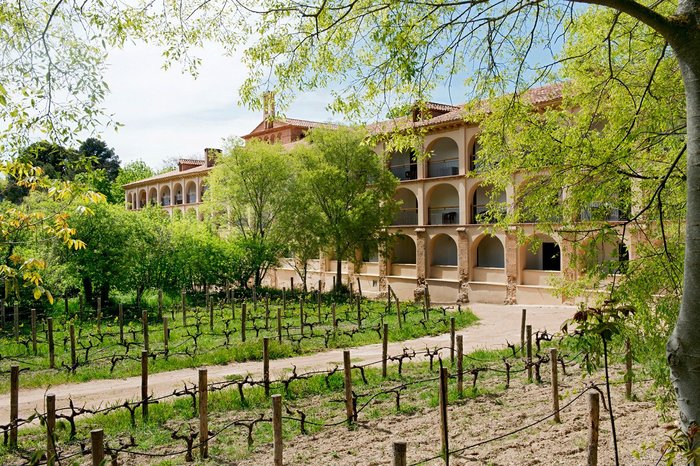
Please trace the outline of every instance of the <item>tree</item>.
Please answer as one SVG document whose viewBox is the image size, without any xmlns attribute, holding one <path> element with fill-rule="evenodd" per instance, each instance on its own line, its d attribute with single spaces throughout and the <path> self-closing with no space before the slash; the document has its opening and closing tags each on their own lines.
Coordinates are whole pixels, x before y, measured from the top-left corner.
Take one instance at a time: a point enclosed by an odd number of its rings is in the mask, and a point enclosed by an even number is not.
<svg viewBox="0 0 700 466">
<path fill-rule="evenodd" d="M 311 130 L 307 138 L 310 144 L 306 146 L 299 146 L 295 153 L 301 164 L 299 176 L 300 188 L 307 193 L 306 198 L 316 205 L 319 211 L 316 229 L 323 243 L 331 249 L 337 261 L 336 286 L 342 286 L 341 260 L 356 260 L 356 251 L 361 250 L 364 245 L 374 243 L 386 232 L 385 227 L 390 225 L 398 207 L 393 197 L 398 182 L 385 167 L 382 157 L 378 157 L 367 144 L 364 130 L 353 128 L 317 128 Z"/>
<path fill-rule="evenodd" d="M 120 161 L 113 148 L 109 148 L 105 142 L 96 138 L 88 138 L 79 145 L 78 152 L 81 156 L 93 159 L 92 164 L 92 169 L 101 169 L 105 171 L 106 179 L 111 182 L 116 179 L 120 171 Z"/>
<path fill-rule="evenodd" d="M 282 251 L 281 236 L 279 226 L 280 215 L 289 207 L 290 195 L 294 181 L 294 174 L 292 160 L 280 144 L 271 144 L 256 140 L 252 140 L 243 145 L 230 141 L 223 155 L 219 157 L 208 178 L 208 188 L 205 200 L 205 210 L 213 214 L 217 223 L 221 225 L 224 230 L 241 236 L 245 244 L 259 251 L 266 251 L 261 257 L 267 258 L 259 264 L 254 277 L 255 286 L 259 286 L 269 267 L 276 262 L 267 259 L 271 257 L 278 257 Z"/>
<path fill-rule="evenodd" d="M 140 160 L 136 160 L 127 164 L 119 170 L 119 172 L 112 184 L 112 199 L 117 203 L 121 203 L 125 198 L 125 192 L 123 188 L 123 185 L 136 181 L 152 177 L 154 174 L 153 170 L 144 162 Z"/>
</svg>

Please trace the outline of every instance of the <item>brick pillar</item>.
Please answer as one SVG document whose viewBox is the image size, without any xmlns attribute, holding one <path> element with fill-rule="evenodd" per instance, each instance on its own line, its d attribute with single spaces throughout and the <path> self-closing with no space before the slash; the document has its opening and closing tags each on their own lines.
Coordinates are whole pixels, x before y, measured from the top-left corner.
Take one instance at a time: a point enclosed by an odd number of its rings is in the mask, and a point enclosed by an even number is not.
<svg viewBox="0 0 700 466">
<path fill-rule="evenodd" d="M 519 263 L 518 252 L 519 246 L 517 238 L 517 233 L 514 226 L 513 228 L 506 232 L 505 253 L 506 288 L 505 304 L 517 304 L 517 288 L 519 272 Z"/>
<path fill-rule="evenodd" d="M 416 238 L 416 273 L 417 281 L 416 288 L 414 291 L 414 298 L 418 301 L 422 300 L 426 285 L 427 267 L 427 236 L 425 228 L 415 228 Z"/>
<path fill-rule="evenodd" d="M 469 239 L 464 226 L 456 229 L 458 236 L 458 241 L 457 245 L 458 253 L 458 269 L 459 289 L 457 301 L 459 303 L 469 303 Z"/>
</svg>

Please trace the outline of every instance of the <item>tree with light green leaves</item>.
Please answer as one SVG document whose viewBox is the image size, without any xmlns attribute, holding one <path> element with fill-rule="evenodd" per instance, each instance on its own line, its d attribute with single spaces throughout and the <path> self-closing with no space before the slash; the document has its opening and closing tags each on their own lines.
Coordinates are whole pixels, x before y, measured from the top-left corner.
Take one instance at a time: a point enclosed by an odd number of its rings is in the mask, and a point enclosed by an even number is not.
<svg viewBox="0 0 700 466">
<path fill-rule="evenodd" d="M 207 183 L 208 188 L 204 201 L 203 212 L 213 217 L 213 222 L 219 225 L 223 234 L 240 235 L 246 247 L 256 250 L 260 259 L 253 278 L 253 283 L 259 287 L 268 269 L 275 264 L 283 249 L 280 221 L 283 212 L 289 208 L 295 176 L 292 160 L 286 150 L 279 144 L 271 144 L 257 140 L 252 140 L 242 144 L 231 140 L 208 176 Z"/>
<path fill-rule="evenodd" d="M 336 287 L 342 287 L 342 275 L 341 260 L 356 262 L 356 252 L 369 244 L 375 244 L 387 234 L 386 229 L 391 223 L 398 208 L 394 196 L 398 181 L 385 167 L 384 158 L 376 154 L 367 143 L 367 134 L 363 129 L 342 127 L 337 129 L 329 128 L 314 128 L 307 136 L 309 146 L 301 146 L 293 152 L 301 165 L 299 175 L 299 188 L 305 192 L 304 198 L 312 204 L 311 209 L 318 209 L 316 229 L 324 247 L 332 252 L 337 262 L 336 275 Z"/>
</svg>

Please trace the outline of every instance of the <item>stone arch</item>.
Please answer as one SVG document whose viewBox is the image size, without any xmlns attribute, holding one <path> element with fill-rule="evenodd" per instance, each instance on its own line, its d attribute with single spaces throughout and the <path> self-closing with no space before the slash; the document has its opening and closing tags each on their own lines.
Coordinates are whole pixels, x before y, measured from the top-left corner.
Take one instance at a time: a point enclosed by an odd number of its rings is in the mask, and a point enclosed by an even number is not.
<svg viewBox="0 0 700 466">
<path fill-rule="evenodd" d="M 444 266 L 458 266 L 458 250 L 456 241 L 450 236 L 446 234 L 439 234 L 431 240 L 431 265 Z"/>
<path fill-rule="evenodd" d="M 522 263 L 525 270 L 554 271 L 561 271 L 561 250 L 558 242 L 548 235 L 540 234 L 536 234 L 525 244 L 521 246 L 521 252 L 523 259 Z M 536 247 L 533 249 L 533 242 Z"/>
<path fill-rule="evenodd" d="M 428 177 L 434 177 L 453 176 L 459 174 L 459 147 L 456 141 L 449 137 L 441 137 L 431 143 L 427 151 L 431 154 L 427 164 L 428 172 Z"/>
<path fill-rule="evenodd" d="M 141 189 L 140 191 L 139 189 L 138 202 L 138 206 L 139 208 L 143 208 L 146 206 L 147 202 L 147 194 L 146 189 Z"/>
<path fill-rule="evenodd" d="M 131 192 L 129 192 L 127 197 L 128 209 L 134 209 L 136 208 L 134 198 L 134 194 Z"/>
<path fill-rule="evenodd" d="M 397 152 L 392 152 L 389 156 L 389 166 L 391 173 L 400 180 L 413 180 L 417 179 L 417 161 L 414 150 L 410 149 Z"/>
<path fill-rule="evenodd" d="M 455 187 L 446 183 L 435 185 L 428 193 L 428 206 L 429 220 L 428 224 L 433 225 L 447 225 L 460 223 L 460 216 L 459 193 Z"/>
<path fill-rule="evenodd" d="M 163 206 L 170 206 L 171 204 L 171 191 L 169 186 L 168 185 L 164 185 L 161 189 L 160 196 L 160 205 Z"/>
<path fill-rule="evenodd" d="M 494 268 L 505 269 L 505 250 L 502 241 L 497 236 L 483 235 L 475 241 L 472 247 L 473 250 L 472 257 L 474 257 L 474 267 L 485 268 Z"/>
<path fill-rule="evenodd" d="M 398 235 L 394 241 L 392 255 L 392 263 L 397 264 L 416 264 L 416 243 L 410 236 L 402 235 Z"/>
<path fill-rule="evenodd" d="M 470 141 L 468 147 L 468 162 L 469 162 L 468 166 L 470 171 L 478 172 L 476 160 L 477 160 L 478 154 L 480 148 L 479 139 L 479 135 L 474 135 Z"/>
<path fill-rule="evenodd" d="M 402 203 L 397 213 L 393 223 L 395 225 L 418 225 L 418 198 L 412 190 L 403 188 L 398 188 L 393 198 Z"/>
<path fill-rule="evenodd" d="M 196 183 L 192 180 L 186 181 L 185 194 L 186 192 L 185 198 L 185 202 L 188 204 L 198 203 L 197 196 L 197 188 Z"/>
<path fill-rule="evenodd" d="M 158 201 L 157 187 L 152 187 L 149 189 L 148 198 L 148 203 L 151 205 L 157 205 Z"/>
<path fill-rule="evenodd" d="M 176 182 L 173 186 L 173 205 L 179 205 L 183 204 L 184 199 L 184 195 L 182 185 L 180 182 Z"/>
<path fill-rule="evenodd" d="M 491 201 L 492 191 L 481 184 L 475 186 L 471 195 L 470 224 L 486 224 L 493 223 L 497 217 L 501 216 L 505 212 L 494 212 L 491 216 L 489 213 L 488 205 Z M 505 205 L 507 201 L 507 197 L 505 191 L 501 191 L 498 197 L 495 201 L 504 206 L 503 209 L 505 209 Z"/>
</svg>

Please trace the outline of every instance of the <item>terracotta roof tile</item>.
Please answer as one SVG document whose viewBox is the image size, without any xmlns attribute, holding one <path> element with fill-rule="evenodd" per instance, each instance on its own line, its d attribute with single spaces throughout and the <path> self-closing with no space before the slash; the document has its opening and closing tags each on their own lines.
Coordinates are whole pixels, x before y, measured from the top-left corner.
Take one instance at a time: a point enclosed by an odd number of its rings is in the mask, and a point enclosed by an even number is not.
<svg viewBox="0 0 700 466">
<path fill-rule="evenodd" d="M 169 172 L 164 173 L 148 178 L 136 181 L 123 185 L 124 188 L 130 188 L 155 182 L 163 181 L 168 179 L 181 178 L 194 174 L 200 174 L 204 172 L 207 172 L 212 168 L 205 165 L 200 165 L 200 166 L 183 171 L 174 170 Z"/>
</svg>

